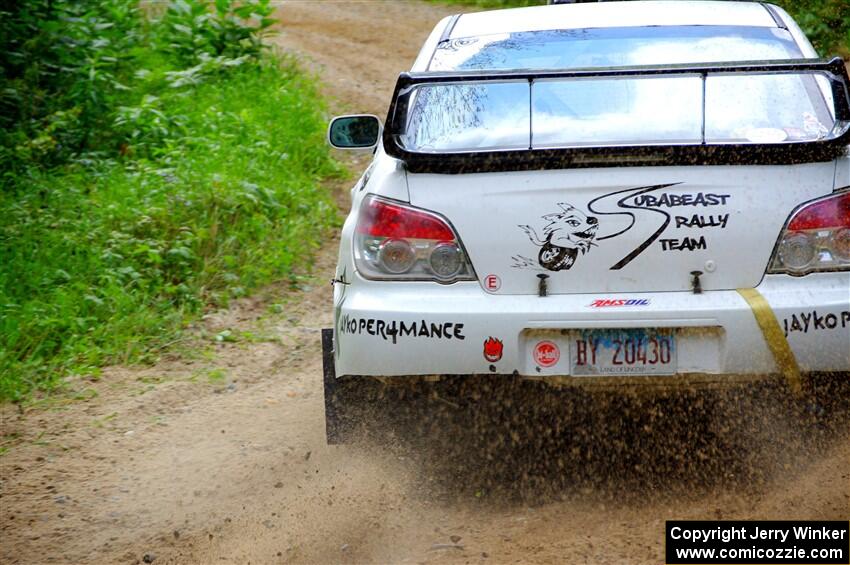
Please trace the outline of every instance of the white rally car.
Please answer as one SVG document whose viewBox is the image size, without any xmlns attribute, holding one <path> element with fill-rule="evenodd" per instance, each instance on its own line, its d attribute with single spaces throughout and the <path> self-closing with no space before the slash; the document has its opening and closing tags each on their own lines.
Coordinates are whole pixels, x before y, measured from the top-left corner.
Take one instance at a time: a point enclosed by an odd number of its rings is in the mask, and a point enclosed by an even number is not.
<svg viewBox="0 0 850 565">
<path fill-rule="evenodd" d="M 329 126 L 329 140 L 334 147 L 373 150 L 375 158 L 352 190 L 352 209 L 343 227 L 334 290 L 334 327 L 323 332 L 328 438 L 335 442 L 343 435 L 345 398 L 337 394 L 341 383 L 489 375 L 493 378 L 533 378 L 556 383 L 728 382 L 738 377 L 784 376 L 795 392 L 812 372 L 850 373 L 850 100 L 847 71 L 841 59 L 820 60 L 796 23 L 780 8 L 764 3 L 693 1 L 645 1 L 545 6 L 465 14 L 439 21 L 410 70 L 399 77 L 385 123 L 366 115 L 338 117 Z"/>
</svg>

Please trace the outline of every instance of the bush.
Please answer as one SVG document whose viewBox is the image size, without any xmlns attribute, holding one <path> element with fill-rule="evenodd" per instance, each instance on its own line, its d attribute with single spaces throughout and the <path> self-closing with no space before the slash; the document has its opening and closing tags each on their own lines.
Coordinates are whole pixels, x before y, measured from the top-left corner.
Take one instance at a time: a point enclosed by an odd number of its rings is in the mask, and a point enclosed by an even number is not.
<svg viewBox="0 0 850 565">
<path fill-rule="evenodd" d="M 850 7 L 846 0 L 781 0 L 774 2 L 789 12 L 795 19 L 804 31 L 815 47 L 822 56 L 840 55 L 847 59 L 850 55 Z"/>
<path fill-rule="evenodd" d="M 56 0 L 29 0 L 12 4 L 11 11 L 0 12 L 0 35 L 3 47 L 0 52 L 0 168 L 5 186 L 14 181 L 14 176 L 31 165 L 52 166 L 63 162 L 73 155 L 97 146 L 108 145 L 110 140 L 92 136 L 97 129 L 108 135 L 109 112 L 122 92 L 127 90 L 126 79 L 133 66 L 130 54 L 141 41 L 140 19 L 136 7 L 123 0 L 82 1 Z"/>
<path fill-rule="evenodd" d="M 213 57 L 238 57 L 246 55 L 258 57 L 264 47 L 262 37 L 275 20 L 270 17 L 274 10 L 269 5 L 269 0 L 251 0 L 242 2 L 238 5 L 232 0 L 216 0 L 212 9 L 205 2 L 182 0 L 176 0 L 170 3 L 158 29 L 159 33 L 158 39 L 166 44 L 173 54 L 177 56 L 183 64 L 195 65 L 204 54 Z"/>
<path fill-rule="evenodd" d="M 341 170 L 329 157 L 324 140 L 325 115 L 315 84 L 291 60 L 265 55 L 256 38 L 270 23 L 261 10 L 248 40 L 222 50 L 216 47 L 221 37 L 232 37 L 237 8 L 268 6 L 260 1 L 235 7 L 228 1 L 218 1 L 211 16 L 230 23 L 215 28 L 192 55 L 174 50 L 174 12 L 189 7 L 198 18 L 200 1 L 174 3 L 158 21 L 144 22 L 138 10 L 122 1 L 88 1 L 76 7 L 92 33 L 104 32 L 104 42 L 94 37 L 81 40 L 92 59 L 109 59 L 102 65 L 77 62 L 78 68 L 50 70 L 59 57 L 44 38 L 71 37 L 78 32 L 57 27 L 71 12 L 71 2 L 32 3 L 53 21 L 36 24 L 21 12 L 13 20 L 34 34 L 32 40 L 12 42 L 22 62 L 3 78 L 17 93 L 35 96 L 32 106 L 5 120 L 2 150 L 16 162 L 3 168 L 4 188 L 0 193 L 0 398 L 22 398 L 34 389 L 48 390 L 70 373 L 93 374 L 104 363 L 142 361 L 179 336 L 185 325 L 209 306 L 219 306 L 273 280 L 289 276 L 308 259 L 337 218 L 334 205 L 318 183 Z M 103 55 L 121 44 L 121 57 Z"/>
</svg>

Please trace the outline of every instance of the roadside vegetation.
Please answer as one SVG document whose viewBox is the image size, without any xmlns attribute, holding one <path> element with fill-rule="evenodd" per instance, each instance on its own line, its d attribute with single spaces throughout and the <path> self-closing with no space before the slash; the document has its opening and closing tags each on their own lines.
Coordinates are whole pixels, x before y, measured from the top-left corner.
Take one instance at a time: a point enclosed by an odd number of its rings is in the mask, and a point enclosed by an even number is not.
<svg viewBox="0 0 850 565">
<path fill-rule="evenodd" d="M 207 308 L 222 306 L 265 283 L 288 277 L 304 265 L 336 219 L 335 206 L 319 181 L 342 172 L 325 149 L 325 113 L 314 81 L 288 59 L 269 52 L 261 40 L 274 21 L 269 0 L 172 0 L 154 12 L 129 0 L 21 0 L 0 11 L 0 399 L 21 400 L 36 390 L 51 390 L 69 374 L 95 375 L 104 364 L 151 360 Z"/>
<path fill-rule="evenodd" d="M 850 59 L 850 4 L 845 0 L 773 0 L 770 2 L 782 7 L 798 22 L 819 53 L 823 56 L 841 55 L 845 60 Z M 548 0 L 429 0 L 433 2 L 448 3 L 477 7 L 484 9 L 493 9 L 545 5 Z"/>
</svg>

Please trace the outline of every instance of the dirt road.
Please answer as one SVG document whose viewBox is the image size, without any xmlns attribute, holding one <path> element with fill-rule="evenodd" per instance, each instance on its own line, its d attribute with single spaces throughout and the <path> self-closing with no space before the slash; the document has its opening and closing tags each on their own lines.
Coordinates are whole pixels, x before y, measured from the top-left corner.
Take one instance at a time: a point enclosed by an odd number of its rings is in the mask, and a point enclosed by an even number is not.
<svg viewBox="0 0 850 565">
<path fill-rule="evenodd" d="M 461 432 L 436 434 L 430 447 L 407 449 L 397 446 L 326 447 L 324 440 L 319 330 L 331 323 L 329 280 L 337 246 L 330 240 L 319 254 L 312 276 L 304 276 L 299 289 L 269 288 L 265 294 L 206 317 L 196 332 L 204 346 L 198 354 L 176 353 L 147 368 L 110 368 L 98 380 L 69 382 L 76 399 L 48 401 L 19 412 L 16 406 L 1 406 L 3 453 L 0 457 L 0 563 L 358 563 L 362 562 L 537 563 L 662 563 L 664 519 L 764 518 L 847 519 L 850 514 L 850 439 L 839 420 L 838 431 L 801 424 L 775 397 L 730 396 L 706 402 L 701 395 L 646 404 L 597 406 L 568 450 L 555 456 L 543 444 L 478 451 Z M 389 1 L 331 2 L 284 2 L 279 14 L 284 22 L 278 44 L 300 53 L 314 69 L 321 71 L 336 109 L 384 113 L 395 74 L 408 67 L 433 24 L 453 9 L 438 5 Z M 691 427 L 689 416 L 705 411 L 699 426 Z"/>
</svg>

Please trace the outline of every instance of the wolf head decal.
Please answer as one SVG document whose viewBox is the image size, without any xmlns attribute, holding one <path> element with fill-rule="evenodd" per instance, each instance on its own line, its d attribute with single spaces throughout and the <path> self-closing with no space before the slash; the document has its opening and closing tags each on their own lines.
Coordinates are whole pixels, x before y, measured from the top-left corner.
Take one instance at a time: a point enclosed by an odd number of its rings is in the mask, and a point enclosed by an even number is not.
<svg viewBox="0 0 850 565">
<path fill-rule="evenodd" d="M 535 229 L 527 224 L 519 226 L 528 236 L 533 243 L 541 248 L 538 255 L 538 262 L 540 266 L 548 270 L 557 271 L 571 268 L 580 252 L 585 253 L 593 246 L 598 224 L 597 218 L 585 214 L 568 203 L 558 203 L 562 211 L 544 215 L 542 219 L 548 222 L 542 229 L 542 237 L 538 235 Z"/>
</svg>

